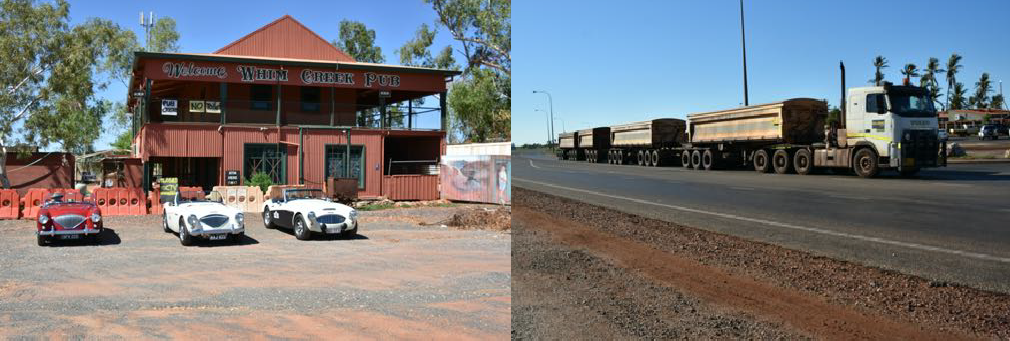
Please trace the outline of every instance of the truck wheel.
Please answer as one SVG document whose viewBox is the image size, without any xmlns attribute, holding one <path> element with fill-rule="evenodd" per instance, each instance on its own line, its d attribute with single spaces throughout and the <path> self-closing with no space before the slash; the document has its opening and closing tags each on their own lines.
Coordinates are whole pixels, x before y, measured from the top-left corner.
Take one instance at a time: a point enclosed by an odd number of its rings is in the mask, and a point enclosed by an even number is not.
<svg viewBox="0 0 1010 341">
<path fill-rule="evenodd" d="M 793 157 L 793 165 L 796 172 L 801 175 L 805 175 L 810 174 L 813 168 L 813 164 L 811 156 L 810 150 L 806 149 L 799 149 Z"/>
<path fill-rule="evenodd" d="M 877 175 L 879 171 L 879 168 L 877 163 L 878 159 L 876 152 L 868 148 L 863 148 L 856 152 L 853 164 L 853 169 L 859 177 L 867 178 L 871 178 Z"/>
<path fill-rule="evenodd" d="M 611 164 L 616 164 L 616 161 L 617 159 L 615 155 L 616 154 L 615 151 L 612 151 L 608 152 L 608 163 Z"/>
<path fill-rule="evenodd" d="M 696 170 L 700 170 L 701 168 L 701 151 L 699 150 L 693 150 L 691 154 L 691 164 L 693 169 Z"/>
<path fill-rule="evenodd" d="M 643 166 L 644 164 L 644 156 L 642 151 L 641 150 L 637 152 L 637 156 L 636 161 L 639 166 Z"/>
<path fill-rule="evenodd" d="M 759 173 L 768 173 L 770 170 L 770 163 L 769 156 L 767 150 L 762 149 L 755 152 L 753 156 L 753 163 L 755 171 Z"/>
<path fill-rule="evenodd" d="M 702 155 L 701 163 L 702 167 L 706 170 L 712 170 L 714 167 L 714 156 L 711 150 L 705 150 L 703 154 Z"/>
<path fill-rule="evenodd" d="M 625 156 L 626 154 L 622 151 L 617 151 L 617 164 L 623 165 L 626 164 Z"/>
<path fill-rule="evenodd" d="M 661 162 L 660 161 L 660 155 L 658 151 L 657 150 L 653 150 L 652 153 L 652 158 L 653 162 L 651 166 L 656 167 L 660 166 Z"/>
<path fill-rule="evenodd" d="M 792 171 L 792 161 L 789 154 L 787 150 L 781 149 L 776 150 L 772 157 L 772 164 L 774 169 L 777 174 L 784 174 L 788 173 Z"/>
<path fill-rule="evenodd" d="M 648 167 L 652 166 L 652 162 L 653 162 L 651 153 L 649 150 L 645 150 L 643 153 L 644 157 L 644 166 Z"/>
<path fill-rule="evenodd" d="M 685 150 L 681 152 L 681 158 L 682 166 L 685 168 L 690 168 L 691 166 L 690 156 L 691 152 L 689 150 Z"/>
</svg>

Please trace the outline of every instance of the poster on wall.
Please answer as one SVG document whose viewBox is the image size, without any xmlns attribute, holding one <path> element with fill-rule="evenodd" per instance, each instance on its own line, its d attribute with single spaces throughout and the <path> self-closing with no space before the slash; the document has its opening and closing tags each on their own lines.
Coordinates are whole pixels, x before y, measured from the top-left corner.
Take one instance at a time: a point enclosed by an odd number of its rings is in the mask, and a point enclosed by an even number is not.
<svg viewBox="0 0 1010 341">
<path fill-rule="evenodd" d="M 511 204 L 511 156 L 467 156 L 443 156 L 441 160 L 439 174 L 442 185 L 441 190 L 443 198 L 451 200 L 490 203 L 494 204 L 507 205 Z"/>
<path fill-rule="evenodd" d="M 161 115 L 176 116 L 177 114 L 177 100 L 173 99 L 162 99 Z"/>
<path fill-rule="evenodd" d="M 162 203 L 173 202 L 178 190 L 178 178 L 165 178 L 163 177 L 158 180 L 160 191 L 160 199 Z"/>
<path fill-rule="evenodd" d="M 204 101 L 200 101 L 192 100 L 190 101 L 189 102 L 190 106 L 189 107 L 189 112 L 193 113 L 200 112 L 204 112 L 205 108 Z"/>
<path fill-rule="evenodd" d="M 207 113 L 221 113 L 220 102 L 216 101 L 205 101 L 205 109 Z"/>
</svg>

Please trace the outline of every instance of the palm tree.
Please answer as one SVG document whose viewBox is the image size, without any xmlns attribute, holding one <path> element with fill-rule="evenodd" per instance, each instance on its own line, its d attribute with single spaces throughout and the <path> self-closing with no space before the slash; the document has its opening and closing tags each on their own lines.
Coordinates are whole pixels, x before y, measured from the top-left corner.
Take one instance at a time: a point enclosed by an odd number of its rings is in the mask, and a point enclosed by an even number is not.
<svg viewBox="0 0 1010 341">
<path fill-rule="evenodd" d="M 1004 98 L 1002 94 L 997 94 L 992 97 L 992 100 L 990 104 L 990 107 L 996 109 L 1003 109 L 1003 107 L 1005 103 Z"/>
<path fill-rule="evenodd" d="M 920 86 L 927 87 L 930 91 L 930 96 L 933 101 L 939 104 L 943 104 L 937 100 L 942 95 L 939 93 L 940 89 L 936 80 L 936 74 L 945 72 L 945 70 L 939 69 L 939 62 L 938 58 L 930 58 L 926 68 L 920 79 Z"/>
<path fill-rule="evenodd" d="M 973 97 L 973 101 L 976 108 L 980 109 L 984 109 L 989 107 L 989 95 L 993 90 L 991 84 L 990 78 L 988 73 L 983 73 L 980 78 L 978 82 L 976 82 L 976 89 L 975 94 Z"/>
<path fill-rule="evenodd" d="M 955 53 L 953 53 L 948 60 L 947 65 L 947 77 L 948 89 L 951 89 L 956 83 L 956 75 L 962 67 L 960 64 L 961 58 L 963 57 Z M 948 104 L 950 101 L 950 96 L 948 91 Z M 949 103 L 947 107 L 950 107 Z"/>
<path fill-rule="evenodd" d="M 949 110 L 957 110 L 965 108 L 966 100 L 965 98 L 966 94 L 966 90 L 961 82 L 956 82 L 952 88 L 952 94 L 948 97 L 949 103 Z"/>
<path fill-rule="evenodd" d="M 884 77 L 882 70 L 888 67 L 888 62 L 886 58 L 880 55 L 874 58 L 873 63 L 876 70 L 875 74 L 875 78 L 869 81 L 871 83 L 875 85 L 880 85 L 881 81 L 883 81 Z"/>
<path fill-rule="evenodd" d="M 918 69 L 914 63 L 908 63 L 901 71 L 902 74 L 905 75 L 905 84 L 911 84 L 911 77 L 919 77 Z"/>
</svg>

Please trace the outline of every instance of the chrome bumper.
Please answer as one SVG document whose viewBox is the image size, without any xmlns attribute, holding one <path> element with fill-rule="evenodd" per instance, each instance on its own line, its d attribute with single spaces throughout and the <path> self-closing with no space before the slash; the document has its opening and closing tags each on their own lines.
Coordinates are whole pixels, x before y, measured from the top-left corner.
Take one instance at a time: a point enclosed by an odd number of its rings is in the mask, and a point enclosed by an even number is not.
<svg viewBox="0 0 1010 341">
<path fill-rule="evenodd" d="M 93 234 L 96 235 L 101 233 L 101 228 L 95 229 L 84 228 L 86 229 L 74 230 L 47 230 L 37 231 L 37 235 L 44 236 L 69 235 L 89 235 Z"/>
<path fill-rule="evenodd" d="M 337 224 L 322 224 L 315 222 L 309 226 L 310 231 L 329 234 L 337 234 L 341 233 L 345 231 L 351 230 L 357 227 L 357 222 L 350 220 L 345 220 L 345 222 Z"/>
<path fill-rule="evenodd" d="M 244 227 L 240 227 L 238 228 L 229 228 L 197 229 L 190 230 L 189 234 L 193 236 L 200 236 L 200 237 L 212 235 L 223 234 L 238 234 L 244 232 Z"/>
</svg>

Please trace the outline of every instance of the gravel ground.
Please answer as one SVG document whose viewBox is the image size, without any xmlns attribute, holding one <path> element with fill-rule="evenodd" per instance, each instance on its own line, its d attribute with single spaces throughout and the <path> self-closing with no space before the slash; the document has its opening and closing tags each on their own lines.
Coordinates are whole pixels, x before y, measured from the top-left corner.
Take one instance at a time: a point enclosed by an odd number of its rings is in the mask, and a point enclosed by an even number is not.
<svg viewBox="0 0 1010 341">
<path fill-rule="evenodd" d="M 11 337 L 82 338 L 206 338 L 215 336 L 268 338 L 289 337 L 329 338 L 338 335 L 355 338 L 428 338 L 505 339 L 511 313 L 510 234 L 487 231 L 460 231 L 437 226 L 421 226 L 417 223 L 444 220 L 461 207 L 437 208 L 431 207 L 362 212 L 362 225 L 357 238 L 322 238 L 305 242 L 296 240 L 289 230 L 265 230 L 259 217 L 247 217 L 247 238 L 234 245 L 226 242 L 204 242 L 195 247 L 182 247 L 176 235 L 162 232 L 160 216 L 106 217 L 107 228 L 98 245 L 69 242 L 47 247 L 35 246 L 32 221 L 0 221 L 0 335 Z"/>
<path fill-rule="evenodd" d="M 954 283 L 937 282 L 884 270 L 812 255 L 807 253 L 640 217 L 523 189 L 515 189 L 516 213 L 524 209 L 532 209 L 554 219 L 576 222 L 599 232 L 617 238 L 607 243 L 627 241 L 629 245 L 642 245 L 656 252 L 653 256 L 668 256 L 674 259 L 687 259 L 702 266 L 699 271 L 714 269 L 732 276 L 766 284 L 795 295 L 826 303 L 825 309 L 836 309 L 838 313 L 851 313 L 854 320 L 868 315 L 882 322 L 891 321 L 894 328 L 909 327 L 909 332 L 946 333 L 955 335 L 1003 339 L 1010 338 L 1010 296 L 961 286 Z M 530 302 L 524 288 L 534 284 L 526 283 L 527 273 L 534 272 L 543 261 L 523 261 L 524 255 L 542 253 L 545 258 L 550 251 L 538 251 L 537 237 L 529 237 L 529 231 L 519 231 L 526 222 L 517 217 L 514 221 L 514 231 L 518 237 L 514 253 L 515 268 L 516 312 L 513 316 L 514 336 L 535 336 L 539 328 L 529 314 L 537 315 L 538 307 Z M 624 274 L 618 276 L 586 278 L 591 282 L 605 281 L 602 285 L 613 286 L 606 279 L 629 277 Z M 847 338 L 844 334 L 858 329 L 835 328 L 833 337 Z M 580 293 L 587 300 L 598 299 L 600 293 Z M 570 325 L 579 322 L 562 319 L 553 325 Z M 718 293 L 707 292 L 709 301 L 719 301 Z M 604 266 L 608 273 L 622 270 Z M 664 299 L 679 299 L 679 295 L 671 294 Z M 786 320 L 795 327 L 802 327 L 801 323 Z M 751 310 L 761 310 L 760 305 L 750 305 Z M 812 310 L 809 315 L 826 314 Z M 692 291 L 706 293 L 703 287 Z M 663 328 L 652 328 L 654 332 L 667 330 Z M 787 310 L 779 316 L 790 316 Z M 825 336 L 812 332 L 817 337 Z"/>
</svg>

